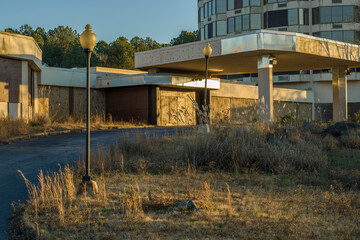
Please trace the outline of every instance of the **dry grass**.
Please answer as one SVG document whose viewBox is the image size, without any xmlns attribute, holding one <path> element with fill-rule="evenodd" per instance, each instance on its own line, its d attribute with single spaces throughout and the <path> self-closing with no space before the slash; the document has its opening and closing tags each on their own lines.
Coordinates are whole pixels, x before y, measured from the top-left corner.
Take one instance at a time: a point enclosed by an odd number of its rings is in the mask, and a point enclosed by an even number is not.
<svg viewBox="0 0 360 240">
<path fill-rule="evenodd" d="M 330 139 L 323 145 L 323 136 L 302 131 L 297 125 L 258 125 L 219 128 L 206 135 L 190 132 L 164 138 L 126 141 L 113 148 L 98 147 L 98 153 L 92 157 L 92 170 L 100 188 L 97 196 L 75 195 L 75 188 L 80 182 L 84 164 L 80 161 L 76 169 L 65 168 L 56 173 L 44 176 L 40 173 L 37 187 L 27 181 L 29 192 L 29 201 L 19 218 L 33 233 L 32 238 L 51 239 L 231 239 L 360 239 L 360 195 L 358 183 L 360 179 L 360 150 L 347 148 L 340 144 L 340 139 Z M 182 201 L 192 200 L 197 208 L 193 210 L 177 207 Z M 336 150 L 332 146 L 331 141 L 337 141 Z M 21 233 L 13 239 L 23 239 Z"/>
</svg>

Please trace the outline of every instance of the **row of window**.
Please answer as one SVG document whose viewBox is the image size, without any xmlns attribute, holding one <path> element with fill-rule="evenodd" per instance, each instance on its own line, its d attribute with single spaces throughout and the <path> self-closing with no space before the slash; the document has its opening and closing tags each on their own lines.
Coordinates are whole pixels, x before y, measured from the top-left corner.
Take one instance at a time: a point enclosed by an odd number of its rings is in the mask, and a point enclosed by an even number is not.
<svg viewBox="0 0 360 240">
<path fill-rule="evenodd" d="M 204 40 L 212 38 L 218 36 L 224 36 L 227 34 L 227 30 L 226 21 L 218 21 L 207 24 L 203 27 L 205 28 L 201 28 L 200 35 L 201 33 L 201 40 Z"/>
<path fill-rule="evenodd" d="M 227 19 L 227 32 L 230 33 L 246 31 L 251 30 L 256 30 L 261 29 L 261 14 L 246 14 L 248 15 L 244 15 L 230 18 Z"/>
<path fill-rule="evenodd" d="M 297 8 L 293 9 L 286 9 L 282 10 L 265 12 L 264 15 L 264 28 L 269 28 L 286 26 L 299 25 L 308 25 L 309 23 L 308 18 L 309 20 L 309 13 L 308 9 L 300 9 Z"/>
<path fill-rule="evenodd" d="M 355 31 L 347 30 L 342 31 L 340 30 L 338 31 L 328 31 L 314 32 L 313 35 L 315 36 L 333 40 L 345 42 L 354 43 L 358 42 L 360 35 L 359 37 L 359 32 Z"/>
<path fill-rule="evenodd" d="M 330 23 L 352 22 L 357 21 L 355 22 L 359 22 L 359 8 L 356 6 L 328 6 L 326 7 L 320 7 L 314 8 L 312 9 L 313 19 L 313 24 Z"/>
</svg>

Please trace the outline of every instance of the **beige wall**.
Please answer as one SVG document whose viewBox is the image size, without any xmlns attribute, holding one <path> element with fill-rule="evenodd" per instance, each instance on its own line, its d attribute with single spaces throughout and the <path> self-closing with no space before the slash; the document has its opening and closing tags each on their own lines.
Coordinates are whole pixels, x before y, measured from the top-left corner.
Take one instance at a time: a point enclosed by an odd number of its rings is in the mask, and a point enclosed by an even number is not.
<svg viewBox="0 0 360 240">
<path fill-rule="evenodd" d="M 174 89 L 168 88 L 160 88 L 157 105 L 158 107 L 158 125 L 166 126 L 173 125 L 180 125 L 178 126 L 187 125 L 196 125 L 196 113 L 193 102 L 196 100 L 196 95 L 195 90 L 187 90 L 175 88 Z"/>
<path fill-rule="evenodd" d="M 86 89 L 80 88 L 75 88 L 52 86 L 46 86 L 42 85 L 44 86 L 39 87 L 38 96 L 38 115 L 44 115 L 49 116 L 50 119 L 54 121 L 63 121 L 67 120 L 71 116 L 75 120 L 84 120 L 86 115 Z M 104 115 L 105 109 L 105 92 L 102 90 L 91 90 L 91 113 L 92 117 L 99 115 Z"/>
</svg>

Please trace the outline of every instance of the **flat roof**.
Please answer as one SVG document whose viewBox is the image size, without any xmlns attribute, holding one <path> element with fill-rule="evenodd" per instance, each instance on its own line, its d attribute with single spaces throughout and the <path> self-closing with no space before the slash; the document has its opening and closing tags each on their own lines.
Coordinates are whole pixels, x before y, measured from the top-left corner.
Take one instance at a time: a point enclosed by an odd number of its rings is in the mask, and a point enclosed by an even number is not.
<svg viewBox="0 0 360 240">
<path fill-rule="evenodd" d="M 360 67 L 360 50 L 358 45 L 352 44 L 320 38 L 298 33 L 266 30 L 260 30 L 253 32 L 232 37 L 216 38 L 205 41 L 201 41 L 159 49 L 149 51 L 141 52 L 135 54 L 135 67 L 142 70 L 159 69 L 159 72 L 182 72 L 195 73 L 204 72 L 205 66 L 205 62 L 202 50 L 210 42 L 213 52 L 209 60 L 209 71 L 214 74 L 222 74 L 253 73 L 257 72 L 257 60 L 259 56 L 271 54 L 277 57 L 277 63 L 274 67 L 274 71 L 278 72 L 285 71 L 324 69 L 331 68 L 337 66 Z"/>
</svg>

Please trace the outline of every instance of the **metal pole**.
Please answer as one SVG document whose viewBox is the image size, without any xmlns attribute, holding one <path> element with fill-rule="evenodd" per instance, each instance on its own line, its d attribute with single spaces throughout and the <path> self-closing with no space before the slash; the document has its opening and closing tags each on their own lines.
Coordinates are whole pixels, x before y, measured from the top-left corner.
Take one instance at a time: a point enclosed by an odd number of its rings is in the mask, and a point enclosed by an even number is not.
<svg viewBox="0 0 360 240">
<path fill-rule="evenodd" d="M 210 57 L 206 56 L 205 57 L 206 61 L 205 74 L 205 80 L 204 97 L 204 115 L 203 124 L 206 124 L 207 118 L 207 83 L 208 67 L 208 58 Z"/>
<path fill-rule="evenodd" d="M 83 182 L 88 182 L 91 180 L 90 177 L 90 60 L 92 51 L 89 49 L 85 49 L 87 69 L 87 94 L 86 123 L 86 172 L 84 177 L 83 178 Z"/>
</svg>

